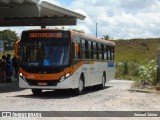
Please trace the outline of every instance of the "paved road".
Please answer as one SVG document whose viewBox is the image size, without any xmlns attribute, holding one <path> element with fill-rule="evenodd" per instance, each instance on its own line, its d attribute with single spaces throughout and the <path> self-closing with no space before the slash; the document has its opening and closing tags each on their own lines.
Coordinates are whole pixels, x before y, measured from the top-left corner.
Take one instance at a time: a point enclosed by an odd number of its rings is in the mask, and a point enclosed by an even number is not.
<svg viewBox="0 0 160 120">
<path fill-rule="evenodd" d="M 106 88 L 104 90 L 100 90 L 93 88 L 86 89 L 86 91 L 84 95 L 79 96 L 75 96 L 72 92 L 73 91 L 44 91 L 42 95 L 38 97 L 37 97 L 33 95 L 32 94 L 30 90 L 21 90 L 13 92 L 4 93 L 0 93 L 0 111 L 159 111 L 160 109 L 160 95 L 155 93 L 144 93 L 134 92 L 128 91 L 133 83 L 132 81 L 114 80 L 112 80 L 106 84 Z M 118 117 L 117 120 L 119 120 Z M 148 120 L 150 120 L 149 117 Z"/>
</svg>

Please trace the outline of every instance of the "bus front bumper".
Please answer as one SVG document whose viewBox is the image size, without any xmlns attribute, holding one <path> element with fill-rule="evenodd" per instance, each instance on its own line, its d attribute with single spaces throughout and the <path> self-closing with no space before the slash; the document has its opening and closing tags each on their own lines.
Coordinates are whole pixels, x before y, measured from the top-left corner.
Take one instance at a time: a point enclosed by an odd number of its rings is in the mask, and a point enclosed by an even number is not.
<svg viewBox="0 0 160 120">
<path fill-rule="evenodd" d="M 56 84 L 56 85 L 49 86 L 45 85 L 47 86 L 43 85 L 30 85 L 29 82 L 26 81 L 20 77 L 19 78 L 19 86 L 20 88 L 31 89 L 40 89 L 47 90 L 62 89 L 74 89 L 78 87 L 78 80 L 73 80 L 73 79 L 71 76 L 63 81 L 58 81 Z"/>
</svg>

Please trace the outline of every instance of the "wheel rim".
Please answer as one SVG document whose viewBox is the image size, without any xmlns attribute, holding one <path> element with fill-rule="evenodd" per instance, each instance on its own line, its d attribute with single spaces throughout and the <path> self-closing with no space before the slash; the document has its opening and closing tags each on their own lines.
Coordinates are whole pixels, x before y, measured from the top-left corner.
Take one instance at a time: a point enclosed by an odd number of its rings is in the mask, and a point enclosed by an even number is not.
<svg viewBox="0 0 160 120">
<path fill-rule="evenodd" d="M 80 78 L 79 85 L 79 91 L 82 91 L 84 86 L 83 87 L 83 82 Z"/>
<path fill-rule="evenodd" d="M 102 80 L 102 84 L 104 88 L 105 86 L 105 76 L 103 75 Z"/>
</svg>

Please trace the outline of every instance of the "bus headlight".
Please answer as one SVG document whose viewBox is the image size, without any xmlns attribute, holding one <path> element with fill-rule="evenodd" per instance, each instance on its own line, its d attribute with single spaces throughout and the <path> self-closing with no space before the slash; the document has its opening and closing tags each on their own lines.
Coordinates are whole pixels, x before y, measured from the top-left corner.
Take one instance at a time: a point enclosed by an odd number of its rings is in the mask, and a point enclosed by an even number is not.
<svg viewBox="0 0 160 120">
<path fill-rule="evenodd" d="M 62 76 L 60 80 L 60 81 L 64 81 L 65 80 L 65 76 Z"/>
<path fill-rule="evenodd" d="M 19 74 L 21 78 L 25 81 L 26 81 L 26 77 L 21 73 Z"/>
<path fill-rule="evenodd" d="M 71 73 L 66 74 L 66 78 L 67 78 L 71 75 L 70 74 Z"/>
<path fill-rule="evenodd" d="M 70 73 L 69 73 L 65 75 L 60 78 L 60 80 L 61 82 L 68 78 L 69 76 L 70 78 Z"/>
<path fill-rule="evenodd" d="M 22 73 L 19 74 L 22 78 L 23 74 Z"/>
</svg>

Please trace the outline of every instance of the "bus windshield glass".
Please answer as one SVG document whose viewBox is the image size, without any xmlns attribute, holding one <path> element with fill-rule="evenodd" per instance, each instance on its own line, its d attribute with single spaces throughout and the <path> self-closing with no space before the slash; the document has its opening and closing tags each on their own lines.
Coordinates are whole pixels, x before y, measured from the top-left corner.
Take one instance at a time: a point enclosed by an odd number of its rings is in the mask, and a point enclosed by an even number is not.
<svg viewBox="0 0 160 120">
<path fill-rule="evenodd" d="M 20 55 L 21 53 L 20 62 L 21 64 L 29 66 L 38 66 L 51 67 L 66 66 L 69 64 L 70 46 L 69 37 L 67 38 L 32 38 L 28 38 L 28 40 L 22 40 L 21 44 L 21 48 Z"/>
</svg>

